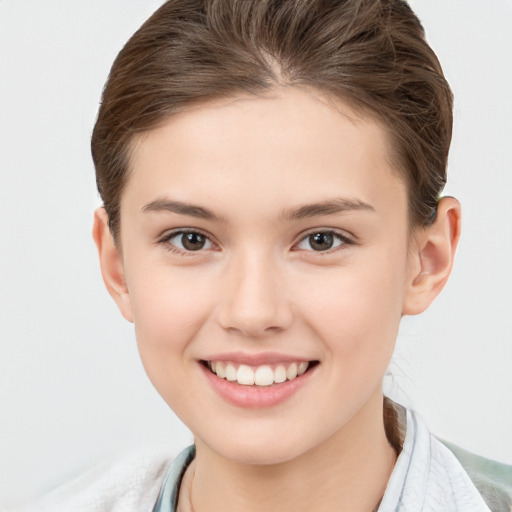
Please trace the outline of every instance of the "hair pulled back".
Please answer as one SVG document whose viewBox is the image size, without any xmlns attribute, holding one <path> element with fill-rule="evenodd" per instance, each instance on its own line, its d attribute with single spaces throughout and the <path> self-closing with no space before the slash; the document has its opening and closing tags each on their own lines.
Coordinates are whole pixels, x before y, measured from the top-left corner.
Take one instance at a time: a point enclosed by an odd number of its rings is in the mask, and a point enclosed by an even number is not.
<svg viewBox="0 0 512 512">
<path fill-rule="evenodd" d="M 452 95 L 436 55 L 425 40 L 423 26 L 404 0 L 169 0 L 160 7 L 129 40 L 116 58 L 105 86 L 91 144 L 98 189 L 108 215 L 110 228 L 117 241 L 120 227 L 119 210 L 121 196 L 129 174 L 130 143 L 135 135 L 155 128 L 167 118 L 193 104 L 243 93 L 260 94 L 275 86 L 305 86 L 314 88 L 345 102 L 357 111 L 380 120 L 388 130 L 392 160 L 408 187 L 410 225 L 428 225 L 434 215 L 438 199 L 446 180 L 446 168 L 452 128 Z"/>
</svg>

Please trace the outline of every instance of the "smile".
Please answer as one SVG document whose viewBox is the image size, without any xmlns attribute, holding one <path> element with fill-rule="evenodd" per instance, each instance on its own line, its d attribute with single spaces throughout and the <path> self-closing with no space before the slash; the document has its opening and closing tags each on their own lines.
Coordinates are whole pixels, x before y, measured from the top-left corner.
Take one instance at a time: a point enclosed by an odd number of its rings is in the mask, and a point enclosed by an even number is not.
<svg viewBox="0 0 512 512">
<path fill-rule="evenodd" d="M 217 355 L 210 359 L 198 360 L 199 366 L 211 389 L 232 405 L 243 408 L 256 409 L 267 408 L 277 406 L 298 393 L 312 381 L 321 362 L 317 360 L 307 361 L 281 354 L 271 353 L 257 354 L 230 353 Z"/>
<path fill-rule="evenodd" d="M 302 361 L 272 365 L 260 365 L 255 367 L 247 365 L 224 361 L 206 361 L 206 365 L 217 377 L 246 386 L 259 386 L 263 387 L 270 386 L 274 384 L 281 384 L 287 381 L 292 381 L 305 373 L 310 365 L 310 362 Z"/>
</svg>

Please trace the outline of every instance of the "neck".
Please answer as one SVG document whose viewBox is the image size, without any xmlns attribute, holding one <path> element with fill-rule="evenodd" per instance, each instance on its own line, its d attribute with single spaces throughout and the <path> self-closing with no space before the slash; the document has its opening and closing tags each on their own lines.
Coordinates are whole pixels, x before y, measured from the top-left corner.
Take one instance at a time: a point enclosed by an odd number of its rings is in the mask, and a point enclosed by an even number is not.
<svg viewBox="0 0 512 512">
<path fill-rule="evenodd" d="M 383 494 L 396 459 L 396 453 L 387 440 L 384 428 L 382 404 L 382 395 L 378 392 L 344 428 L 320 445 L 290 461 L 272 465 L 258 465 L 242 464 L 224 458 L 197 439 L 193 481 L 190 497 L 194 512 L 211 512 L 221 510 L 225 512 L 257 512 L 271 510 L 292 510 L 302 512 L 320 509 L 324 512 L 372 512 Z"/>
</svg>

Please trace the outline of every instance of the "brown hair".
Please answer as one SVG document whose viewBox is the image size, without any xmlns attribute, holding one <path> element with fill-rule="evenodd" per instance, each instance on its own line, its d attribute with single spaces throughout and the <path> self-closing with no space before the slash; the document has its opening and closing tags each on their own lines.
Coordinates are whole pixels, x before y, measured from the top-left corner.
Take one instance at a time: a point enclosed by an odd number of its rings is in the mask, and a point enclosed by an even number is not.
<svg viewBox="0 0 512 512">
<path fill-rule="evenodd" d="M 404 0 L 170 0 L 162 5 L 130 39 L 116 58 L 105 86 L 91 145 L 98 186 L 114 237 L 118 240 L 120 198 L 128 177 L 130 143 L 135 135 L 154 128 L 171 115 L 199 102 L 245 93 L 260 94 L 274 86 L 308 86 L 345 101 L 359 112 L 369 114 L 383 122 L 389 131 L 392 158 L 409 189 L 410 225 L 428 225 L 434 216 L 439 194 L 443 190 L 452 125 L 452 95 L 436 55 L 426 42 L 420 21 Z"/>
</svg>

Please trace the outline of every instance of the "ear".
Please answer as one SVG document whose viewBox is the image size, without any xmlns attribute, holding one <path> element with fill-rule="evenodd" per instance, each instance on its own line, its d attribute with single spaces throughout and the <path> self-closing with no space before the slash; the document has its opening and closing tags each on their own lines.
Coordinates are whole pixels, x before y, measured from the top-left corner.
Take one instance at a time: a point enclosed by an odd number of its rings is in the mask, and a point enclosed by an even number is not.
<svg viewBox="0 0 512 512">
<path fill-rule="evenodd" d="M 444 197 L 439 201 L 435 221 L 428 228 L 418 228 L 413 236 L 411 251 L 409 258 L 409 272 L 406 287 L 402 315 L 414 315 L 423 312 L 433 301 L 443 288 L 449 277 L 453 264 L 455 251 L 460 237 L 461 217 L 461 210 L 459 202 L 454 197 Z"/>
<path fill-rule="evenodd" d="M 102 275 L 105 285 L 109 293 L 117 304 L 122 314 L 128 321 L 133 322 L 132 308 L 128 288 L 126 282 L 122 255 L 114 240 L 108 225 L 108 217 L 104 207 L 100 207 L 95 210 L 94 216 L 93 237 L 97 247 Z"/>
</svg>

